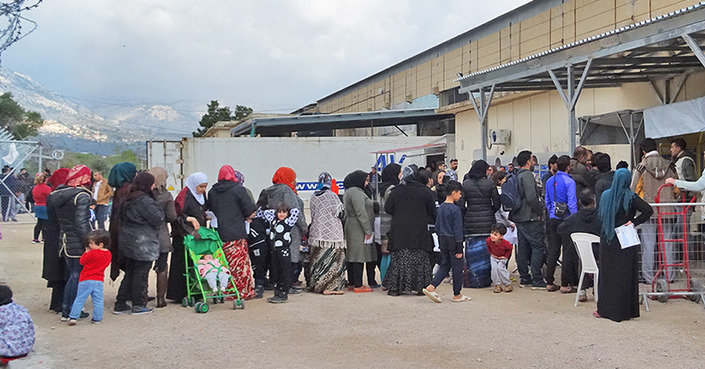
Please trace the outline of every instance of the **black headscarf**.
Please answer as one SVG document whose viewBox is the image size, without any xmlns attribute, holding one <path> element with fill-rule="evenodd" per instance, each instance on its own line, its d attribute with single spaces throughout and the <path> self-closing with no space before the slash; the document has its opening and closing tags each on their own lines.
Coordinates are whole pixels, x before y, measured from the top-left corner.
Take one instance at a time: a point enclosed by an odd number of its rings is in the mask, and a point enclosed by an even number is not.
<svg viewBox="0 0 705 369">
<path fill-rule="evenodd" d="M 356 170 L 346 176 L 343 183 L 346 190 L 355 187 L 359 188 L 364 191 L 365 189 L 365 182 L 367 179 L 369 174 L 361 170 Z"/>
<path fill-rule="evenodd" d="M 419 167 L 415 164 L 410 164 L 403 168 L 402 175 L 402 179 L 400 182 L 401 185 L 404 185 L 415 182 L 421 184 L 425 186 L 428 182 L 424 182 L 424 178 L 420 173 Z"/>
<path fill-rule="evenodd" d="M 381 195 L 384 196 L 387 189 L 391 186 L 397 186 L 399 183 L 399 175 L 401 171 L 401 165 L 393 163 L 386 166 L 382 172 L 381 179 L 381 183 L 379 189 Z"/>
<path fill-rule="evenodd" d="M 155 178 L 153 175 L 148 172 L 141 172 L 136 176 L 132 182 L 129 193 L 126 197 L 125 201 L 131 201 L 143 195 L 152 196 L 151 186 L 154 184 Z"/>
<path fill-rule="evenodd" d="M 477 160 L 472 166 L 470 170 L 467 174 L 467 178 L 471 179 L 478 180 L 476 179 L 486 178 L 487 174 L 487 169 L 489 168 L 489 164 L 483 160 Z"/>
</svg>

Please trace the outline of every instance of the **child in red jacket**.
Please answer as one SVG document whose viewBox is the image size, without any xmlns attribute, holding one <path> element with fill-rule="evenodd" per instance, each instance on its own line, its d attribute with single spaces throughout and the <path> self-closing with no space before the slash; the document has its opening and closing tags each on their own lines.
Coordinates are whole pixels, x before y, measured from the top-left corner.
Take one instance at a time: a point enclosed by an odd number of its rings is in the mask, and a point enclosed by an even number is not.
<svg viewBox="0 0 705 369">
<path fill-rule="evenodd" d="M 85 302 L 89 296 L 91 296 L 93 307 L 92 323 L 102 323 L 104 304 L 104 285 L 103 285 L 105 270 L 110 263 L 111 259 L 111 254 L 108 250 L 110 243 L 110 233 L 104 230 L 96 230 L 91 232 L 87 236 L 87 240 L 88 246 L 79 261 L 83 268 L 80 274 L 77 294 L 72 307 L 69 317 L 68 325 L 75 325 Z"/>
<path fill-rule="evenodd" d="M 503 238 L 507 231 L 507 227 L 502 224 L 499 223 L 492 225 L 490 237 L 485 240 L 491 257 L 491 275 L 492 281 L 495 287 L 494 292 L 499 294 L 503 290 L 506 292 L 512 292 L 513 289 L 509 277 L 510 275 L 506 265 L 512 251 L 513 247 L 508 241 Z"/>
</svg>

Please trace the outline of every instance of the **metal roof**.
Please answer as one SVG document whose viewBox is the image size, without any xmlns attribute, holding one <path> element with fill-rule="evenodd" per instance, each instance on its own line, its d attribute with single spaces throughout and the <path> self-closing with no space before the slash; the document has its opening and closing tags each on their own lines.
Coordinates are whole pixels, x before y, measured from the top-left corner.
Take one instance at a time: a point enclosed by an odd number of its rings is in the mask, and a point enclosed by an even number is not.
<svg viewBox="0 0 705 369">
<path fill-rule="evenodd" d="M 702 53 L 694 53 L 691 47 L 701 47 L 705 42 L 705 0 L 695 5 L 555 48 L 508 63 L 476 72 L 454 80 L 460 83 L 460 92 L 466 93 L 494 85 L 496 91 L 519 91 L 552 90 L 556 88 L 548 72 L 553 71 L 559 80 L 565 81 L 567 77 L 566 65 L 574 65 L 576 75 L 582 73 L 586 63 L 591 60 L 589 73 L 584 83 L 585 88 L 612 87 L 631 82 L 644 82 L 671 75 L 677 75 L 702 68 L 705 63 Z"/>
<path fill-rule="evenodd" d="M 428 121 L 434 121 L 453 118 L 454 114 L 437 114 L 434 109 L 407 109 L 405 110 L 391 110 L 356 113 L 304 115 L 285 117 L 263 118 L 255 118 L 242 123 L 230 130 L 232 136 L 237 136 L 255 131 L 257 133 L 267 133 L 301 131 L 308 131 L 355 128 L 389 126 L 412 124 Z"/>
</svg>

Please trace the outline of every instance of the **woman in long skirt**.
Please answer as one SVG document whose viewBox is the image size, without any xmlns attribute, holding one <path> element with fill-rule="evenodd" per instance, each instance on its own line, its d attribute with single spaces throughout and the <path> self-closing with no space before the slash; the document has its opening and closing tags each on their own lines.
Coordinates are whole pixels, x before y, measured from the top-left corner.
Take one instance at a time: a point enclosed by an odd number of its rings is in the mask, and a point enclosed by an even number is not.
<svg viewBox="0 0 705 369">
<path fill-rule="evenodd" d="M 310 203 L 311 219 L 309 242 L 310 250 L 310 263 L 307 284 L 310 291 L 326 295 L 343 294 L 345 286 L 345 275 L 346 265 L 345 261 L 346 245 L 343 232 L 343 226 L 340 216 L 344 213 L 343 205 L 338 196 L 331 190 L 332 184 L 332 176 L 325 172 L 319 175 L 318 182 L 318 189 L 311 198 Z"/>
<path fill-rule="evenodd" d="M 388 295 L 397 296 L 403 292 L 413 292 L 421 295 L 423 288 L 430 284 L 432 277 L 432 269 L 430 258 L 433 247 L 431 235 L 428 230 L 429 218 L 435 217 L 435 205 L 434 196 L 418 172 L 418 168 L 413 164 L 404 168 L 400 185 L 393 189 L 385 203 L 385 211 L 392 216 L 389 237 L 390 265 L 385 277 L 383 284 L 388 290 Z"/>
<path fill-rule="evenodd" d="M 624 225 L 632 224 L 636 226 L 648 220 L 653 213 L 652 207 L 629 189 L 632 174 L 626 169 L 619 169 L 615 173 L 611 188 L 602 194 L 600 202 L 600 215 L 602 222 L 601 240 L 599 252 L 600 264 L 600 274 L 598 284 L 599 297 L 595 317 L 607 318 L 617 322 L 639 317 L 639 301 L 638 280 L 639 248 L 635 246 L 622 249 L 615 232 L 615 228 Z M 635 217 L 638 211 L 640 216 Z"/>
</svg>

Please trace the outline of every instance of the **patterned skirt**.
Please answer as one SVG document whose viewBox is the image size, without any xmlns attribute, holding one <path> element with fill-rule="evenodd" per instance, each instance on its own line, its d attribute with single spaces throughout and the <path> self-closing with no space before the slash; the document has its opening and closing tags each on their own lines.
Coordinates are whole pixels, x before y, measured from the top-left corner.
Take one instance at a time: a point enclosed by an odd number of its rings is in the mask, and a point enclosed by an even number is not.
<svg viewBox="0 0 705 369">
<path fill-rule="evenodd" d="M 404 249 L 390 252 L 391 260 L 382 284 L 391 292 L 412 292 L 417 293 L 430 284 L 432 279 L 432 268 L 430 260 L 429 252 L 417 249 Z"/>
<path fill-rule="evenodd" d="M 224 243 L 223 248 L 224 253 L 227 260 L 230 271 L 236 286 L 240 294 L 242 299 L 251 299 L 254 295 L 254 278 L 246 240 L 242 239 L 237 241 L 232 241 Z M 229 284 L 228 289 L 233 288 Z"/>
<path fill-rule="evenodd" d="M 326 290 L 331 291 L 339 291 L 345 289 L 345 273 L 346 269 L 345 256 L 346 249 L 341 247 L 336 247 L 312 245 L 311 247 L 309 271 L 307 274 L 307 285 L 312 292 L 321 293 Z"/>
</svg>

